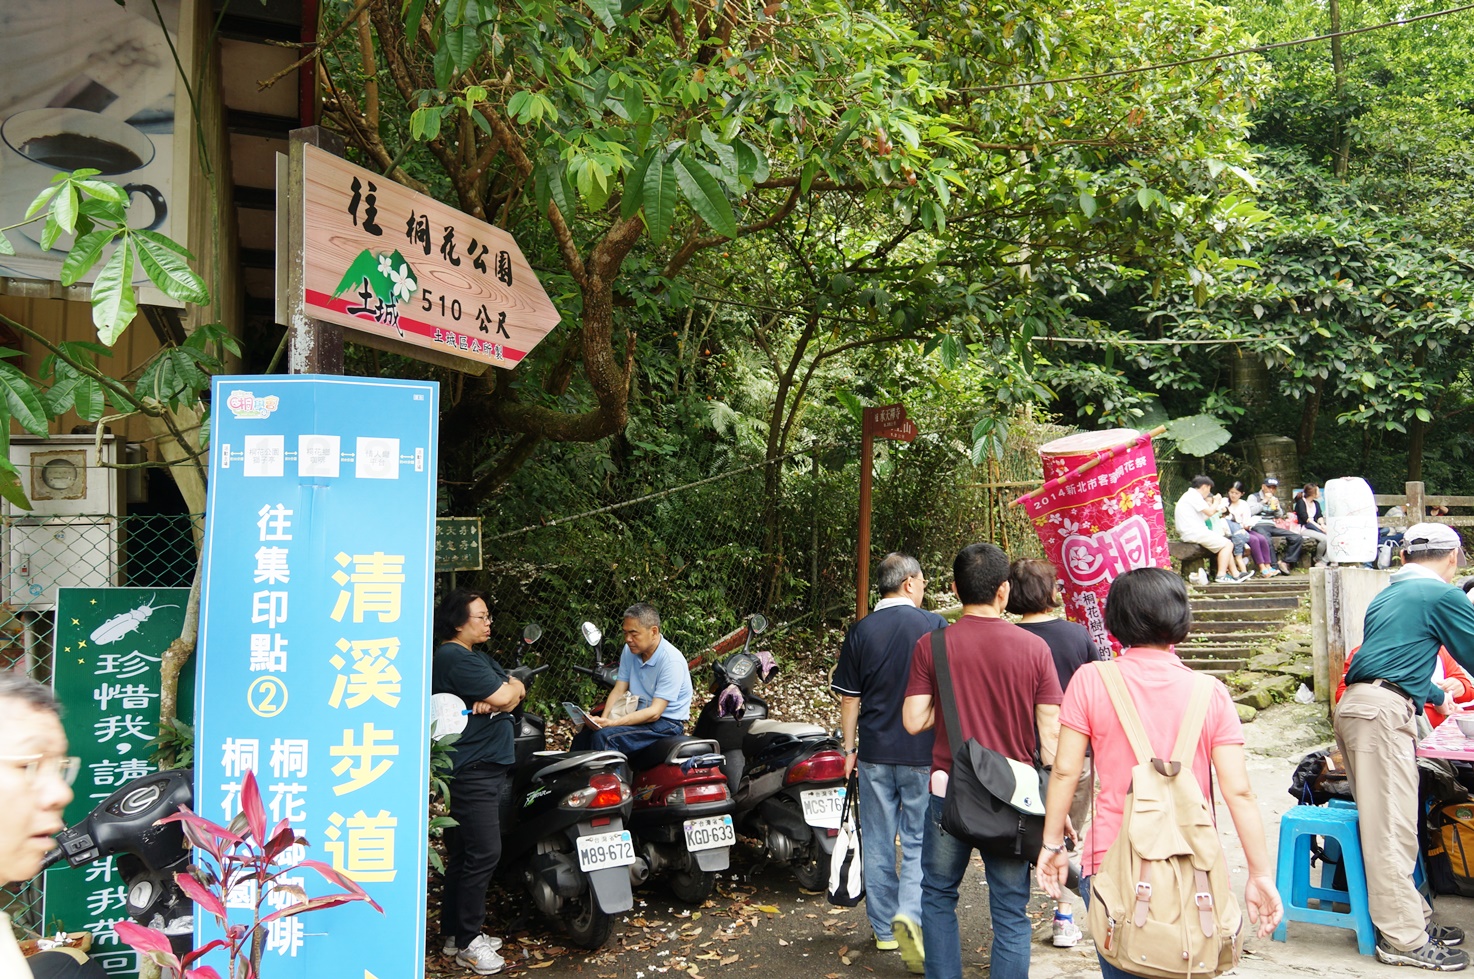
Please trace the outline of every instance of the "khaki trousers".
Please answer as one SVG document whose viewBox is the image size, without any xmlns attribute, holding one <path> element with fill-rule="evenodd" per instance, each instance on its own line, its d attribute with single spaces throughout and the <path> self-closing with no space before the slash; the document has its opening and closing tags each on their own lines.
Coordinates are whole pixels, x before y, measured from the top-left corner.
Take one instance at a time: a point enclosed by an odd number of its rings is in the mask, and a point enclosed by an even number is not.
<svg viewBox="0 0 1474 979">
<path fill-rule="evenodd" d="M 1349 685 L 1334 715 L 1333 728 L 1345 761 L 1352 792 L 1357 804 L 1371 918 L 1382 939 L 1395 950 L 1410 951 L 1428 942 L 1427 926 L 1432 911 L 1412 882 L 1418 847 L 1418 772 L 1415 753 L 1416 738 L 1415 711 L 1409 700 L 1391 691 L 1365 683 Z"/>
</svg>

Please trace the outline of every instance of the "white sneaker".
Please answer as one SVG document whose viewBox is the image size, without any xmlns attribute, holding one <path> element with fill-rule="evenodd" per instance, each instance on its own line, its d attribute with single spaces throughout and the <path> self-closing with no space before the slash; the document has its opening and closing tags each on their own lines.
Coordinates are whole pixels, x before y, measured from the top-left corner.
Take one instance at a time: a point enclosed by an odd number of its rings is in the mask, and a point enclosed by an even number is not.
<svg viewBox="0 0 1474 979">
<path fill-rule="evenodd" d="M 1071 917 L 1066 918 L 1056 914 L 1052 923 L 1052 943 L 1054 947 L 1065 948 L 1071 948 L 1076 946 L 1083 936 L 1082 932 Z"/>
<path fill-rule="evenodd" d="M 480 975 L 491 975 L 501 972 L 505 965 L 504 959 L 499 955 L 486 935 L 478 935 L 467 948 L 458 951 L 455 956 L 456 964 L 470 969 Z"/>
<path fill-rule="evenodd" d="M 458 950 L 454 936 L 445 936 L 443 940 L 442 953 L 446 958 L 453 958 L 456 954 Z M 484 936 L 487 942 L 492 951 L 499 951 L 503 944 L 503 939 L 496 937 Z"/>
</svg>

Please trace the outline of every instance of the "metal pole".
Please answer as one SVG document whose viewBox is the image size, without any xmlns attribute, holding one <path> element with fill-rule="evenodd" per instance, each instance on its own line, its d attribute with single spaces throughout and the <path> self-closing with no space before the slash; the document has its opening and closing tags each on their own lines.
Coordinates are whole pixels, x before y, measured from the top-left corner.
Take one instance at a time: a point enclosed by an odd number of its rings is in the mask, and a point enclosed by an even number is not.
<svg viewBox="0 0 1474 979">
<path fill-rule="evenodd" d="M 862 416 L 861 463 L 859 501 L 859 520 L 857 553 L 857 596 L 855 620 L 859 621 L 866 615 L 868 603 L 868 579 L 870 548 L 870 517 L 872 486 L 873 439 L 869 417 L 866 413 Z"/>
<path fill-rule="evenodd" d="M 813 487 L 813 500 L 811 528 L 810 593 L 811 606 L 816 613 L 821 613 L 821 598 L 819 590 L 820 494 L 819 480 L 820 476 L 820 466 L 817 449 L 811 455 L 811 479 Z"/>
</svg>

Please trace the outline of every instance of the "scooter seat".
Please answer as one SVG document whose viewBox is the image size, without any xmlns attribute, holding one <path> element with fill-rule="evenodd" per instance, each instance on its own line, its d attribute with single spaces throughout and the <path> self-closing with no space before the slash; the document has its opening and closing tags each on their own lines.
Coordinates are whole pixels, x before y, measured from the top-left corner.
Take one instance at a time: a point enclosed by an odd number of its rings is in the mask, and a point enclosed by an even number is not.
<svg viewBox="0 0 1474 979">
<path fill-rule="evenodd" d="M 673 764 L 689 758 L 705 754 L 720 754 L 721 749 L 715 740 L 684 735 L 673 735 L 661 739 L 631 754 L 629 760 L 634 771 L 644 771 L 662 764 Z"/>
<path fill-rule="evenodd" d="M 754 721 L 748 732 L 753 735 L 776 734 L 783 734 L 798 738 L 820 736 L 825 736 L 829 733 L 823 728 L 808 722 L 779 721 L 770 719 L 763 719 Z"/>
<path fill-rule="evenodd" d="M 561 760 L 553 759 L 550 764 L 538 768 L 532 775 L 533 780 L 544 781 L 562 772 L 572 769 L 587 767 L 591 768 L 625 763 L 626 757 L 620 752 L 609 750 L 599 751 L 569 752 Z"/>
</svg>

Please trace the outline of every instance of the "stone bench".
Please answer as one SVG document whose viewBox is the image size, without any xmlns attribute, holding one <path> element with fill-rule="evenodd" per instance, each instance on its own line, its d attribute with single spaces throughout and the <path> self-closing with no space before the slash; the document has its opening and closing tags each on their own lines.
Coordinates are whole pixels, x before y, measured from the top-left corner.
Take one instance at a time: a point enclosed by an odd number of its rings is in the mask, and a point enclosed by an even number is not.
<svg viewBox="0 0 1474 979">
<path fill-rule="evenodd" d="M 1199 544 L 1175 540 L 1169 540 L 1169 551 L 1172 561 L 1178 564 L 1182 577 L 1187 578 L 1195 565 L 1202 564 L 1205 569 L 1209 569 L 1209 563 L 1213 558 L 1213 553 Z"/>
</svg>

